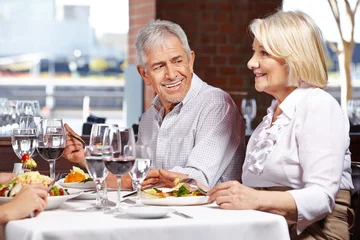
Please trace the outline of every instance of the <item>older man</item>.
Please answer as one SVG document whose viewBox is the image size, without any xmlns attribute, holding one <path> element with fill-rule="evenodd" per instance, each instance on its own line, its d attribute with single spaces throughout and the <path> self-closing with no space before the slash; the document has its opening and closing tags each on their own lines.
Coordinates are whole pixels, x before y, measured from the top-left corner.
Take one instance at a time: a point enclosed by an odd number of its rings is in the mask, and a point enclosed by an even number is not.
<svg viewBox="0 0 360 240">
<path fill-rule="evenodd" d="M 157 94 L 153 100 L 151 106 L 142 116 L 139 127 L 138 143 L 152 147 L 152 154 L 153 168 L 149 173 L 145 185 L 165 181 L 177 176 L 182 177 L 188 176 L 194 178 L 201 183 L 209 187 L 213 187 L 218 183 L 230 180 L 240 180 L 242 164 L 245 150 L 244 138 L 244 123 L 235 104 L 229 95 L 220 89 L 210 86 L 199 78 L 193 71 L 195 53 L 190 49 L 186 35 L 182 28 L 177 24 L 167 21 L 156 20 L 149 23 L 139 31 L 136 42 L 136 46 L 139 63 L 137 68 L 146 85 L 151 86 Z M 129 181 L 125 177 L 123 187 L 128 185 Z M 159 171 L 160 169 L 172 171 Z"/>
</svg>

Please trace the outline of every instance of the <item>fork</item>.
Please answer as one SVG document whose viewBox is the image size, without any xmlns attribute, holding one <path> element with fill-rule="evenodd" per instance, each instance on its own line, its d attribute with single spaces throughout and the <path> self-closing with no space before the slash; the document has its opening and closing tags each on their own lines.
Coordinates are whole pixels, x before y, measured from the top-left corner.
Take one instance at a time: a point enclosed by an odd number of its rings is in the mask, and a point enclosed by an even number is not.
<svg viewBox="0 0 360 240">
<path fill-rule="evenodd" d="M 183 179 L 179 182 L 182 183 L 187 183 L 191 185 L 196 186 L 199 191 L 203 194 L 205 195 L 207 194 L 207 190 L 204 189 L 200 187 L 195 179 L 191 178 L 187 178 Z"/>
</svg>

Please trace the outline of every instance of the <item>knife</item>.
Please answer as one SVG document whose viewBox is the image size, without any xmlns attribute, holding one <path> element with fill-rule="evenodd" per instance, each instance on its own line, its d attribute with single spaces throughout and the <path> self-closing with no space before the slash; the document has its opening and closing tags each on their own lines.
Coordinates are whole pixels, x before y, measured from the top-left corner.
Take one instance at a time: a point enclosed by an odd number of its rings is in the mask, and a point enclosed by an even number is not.
<svg viewBox="0 0 360 240">
<path fill-rule="evenodd" d="M 159 183 L 161 184 L 158 184 L 150 186 L 143 188 L 141 189 L 144 190 L 145 190 L 153 188 L 157 188 L 161 187 L 165 185 L 164 183 Z M 129 193 L 122 196 L 122 198 L 125 198 L 136 194 L 137 193 L 136 189 L 135 191 L 133 191 Z"/>
</svg>

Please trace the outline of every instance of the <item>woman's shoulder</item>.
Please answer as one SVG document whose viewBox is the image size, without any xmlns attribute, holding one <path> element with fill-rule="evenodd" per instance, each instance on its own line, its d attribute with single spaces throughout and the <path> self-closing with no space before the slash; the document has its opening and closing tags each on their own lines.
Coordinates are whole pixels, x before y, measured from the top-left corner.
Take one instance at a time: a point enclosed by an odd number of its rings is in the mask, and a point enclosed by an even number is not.
<svg viewBox="0 0 360 240">
<path fill-rule="evenodd" d="M 340 109 L 340 105 L 338 101 L 330 94 L 324 90 L 320 88 L 310 88 L 308 91 L 308 93 L 304 99 L 306 101 L 312 105 L 315 106 L 326 104 L 324 107 L 327 105 L 335 105 L 339 107 Z"/>
</svg>

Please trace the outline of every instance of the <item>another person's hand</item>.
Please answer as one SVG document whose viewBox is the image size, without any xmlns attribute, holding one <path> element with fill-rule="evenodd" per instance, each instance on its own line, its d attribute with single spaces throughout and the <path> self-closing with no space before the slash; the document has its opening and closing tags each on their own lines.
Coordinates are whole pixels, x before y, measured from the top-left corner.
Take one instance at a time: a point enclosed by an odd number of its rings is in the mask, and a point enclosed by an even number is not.
<svg viewBox="0 0 360 240">
<path fill-rule="evenodd" d="M 184 179 L 182 178 L 187 178 L 188 176 L 184 174 L 176 172 L 174 172 L 166 170 L 153 169 L 149 171 L 145 180 L 142 185 L 145 186 L 154 185 L 159 183 L 163 183 L 164 185 L 164 187 L 168 187 L 170 188 L 174 187 L 174 179 L 177 178 Z"/>
<path fill-rule="evenodd" d="M 159 175 L 160 177 L 159 169 L 151 169 L 147 174 L 145 179 L 142 184 L 142 186 L 146 186 L 153 185 L 159 183 Z"/>
<path fill-rule="evenodd" d="M 35 216 L 39 215 L 44 209 L 47 204 L 47 195 L 48 197 L 47 187 L 41 184 L 33 184 L 29 185 L 23 186 L 19 193 L 17 193 L 15 197 L 9 202 L 4 206 L 4 216 L 6 216 L 5 222 L 13 220 L 22 219 L 28 217 L 33 211 Z"/>
<path fill-rule="evenodd" d="M 84 159 L 84 152 L 82 143 L 80 142 L 76 139 L 71 137 L 68 133 L 70 133 L 75 136 L 82 138 L 72 130 L 68 125 L 69 124 L 64 124 L 64 126 L 67 132 L 66 137 L 66 147 L 62 155 L 62 157 L 72 162 L 77 163 L 84 167 L 85 166 Z"/>
<path fill-rule="evenodd" d="M 17 175 L 14 174 L 12 173 L 1 172 L 0 175 L 0 184 L 3 184 L 8 182 Z"/>
<path fill-rule="evenodd" d="M 121 177 L 121 188 L 124 189 L 132 189 L 132 180 L 130 175 L 128 174 L 127 174 Z M 107 186 L 110 188 L 117 188 L 117 177 L 111 173 L 109 171 L 109 173 L 106 179 L 107 183 Z"/>
<path fill-rule="evenodd" d="M 257 209 L 258 204 L 259 200 L 258 191 L 243 185 L 237 181 L 230 181 L 222 183 L 215 186 L 215 187 L 208 191 L 209 201 L 207 202 L 211 203 L 215 201 L 221 208 L 226 209 L 240 209 L 244 210 L 253 209 Z"/>
</svg>

